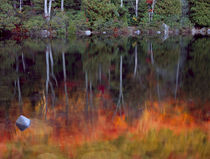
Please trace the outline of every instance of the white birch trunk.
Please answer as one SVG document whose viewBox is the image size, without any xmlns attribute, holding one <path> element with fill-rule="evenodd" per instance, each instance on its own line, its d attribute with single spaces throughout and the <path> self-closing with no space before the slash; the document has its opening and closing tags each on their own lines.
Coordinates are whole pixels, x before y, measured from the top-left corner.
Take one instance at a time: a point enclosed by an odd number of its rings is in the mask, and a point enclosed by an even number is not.
<svg viewBox="0 0 210 159">
<path fill-rule="evenodd" d="M 44 3 L 44 16 L 47 17 L 48 16 L 47 5 L 47 0 L 45 0 Z"/>
<path fill-rule="evenodd" d="M 50 17 L 51 13 L 52 1 L 52 0 L 49 1 L 48 16 Z"/>
<path fill-rule="evenodd" d="M 138 17 L 138 8 L 139 0 L 136 0 L 136 4 L 135 11 L 136 17 Z"/>
<path fill-rule="evenodd" d="M 22 11 L 22 0 L 19 1 L 20 4 L 19 9 L 21 13 Z"/>
<path fill-rule="evenodd" d="M 153 19 L 154 9 L 156 2 L 156 0 L 153 0 L 152 6 L 151 17 L 151 22 Z"/>
<path fill-rule="evenodd" d="M 49 6 L 48 4 L 48 0 L 45 0 L 44 3 L 44 15 L 48 22 L 50 20 L 51 10 L 52 4 L 52 0 L 49 0 Z"/>
<path fill-rule="evenodd" d="M 61 0 L 61 10 L 63 13 L 64 9 L 64 0 Z"/>
<path fill-rule="evenodd" d="M 121 5 L 119 6 L 123 7 L 123 0 L 121 0 Z"/>
</svg>

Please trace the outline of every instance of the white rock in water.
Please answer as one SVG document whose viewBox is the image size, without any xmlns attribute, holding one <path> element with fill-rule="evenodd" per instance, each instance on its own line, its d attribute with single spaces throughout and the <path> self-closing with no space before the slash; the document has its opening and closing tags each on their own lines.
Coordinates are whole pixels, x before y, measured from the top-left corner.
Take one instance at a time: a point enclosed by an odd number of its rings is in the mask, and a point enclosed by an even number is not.
<svg viewBox="0 0 210 159">
<path fill-rule="evenodd" d="M 161 31 L 157 31 L 157 34 L 161 34 Z"/>
<path fill-rule="evenodd" d="M 85 35 L 90 36 L 91 35 L 91 31 L 90 30 L 86 30 L 85 33 Z"/>
<path fill-rule="evenodd" d="M 209 36 L 210 33 L 210 29 L 207 29 L 207 33 Z"/>
<path fill-rule="evenodd" d="M 104 31 L 103 34 L 106 34 L 106 31 Z"/>
<path fill-rule="evenodd" d="M 169 26 L 164 23 L 163 22 L 162 26 L 164 30 L 164 34 L 168 34 L 169 32 Z"/>
<path fill-rule="evenodd" d="M 18 119 L 16 121 L 16 126 L 22 131 L 23 131 L 30 126 L 31 123 L 30 119 L 29 119 L 26 117 L 22 115 L 20 115 Z"/>
<path fill-rule="evenodd" d="M 134 33 L 138 35 L 142 32 L 140 30 L 136 30 Z"/>
</svg>

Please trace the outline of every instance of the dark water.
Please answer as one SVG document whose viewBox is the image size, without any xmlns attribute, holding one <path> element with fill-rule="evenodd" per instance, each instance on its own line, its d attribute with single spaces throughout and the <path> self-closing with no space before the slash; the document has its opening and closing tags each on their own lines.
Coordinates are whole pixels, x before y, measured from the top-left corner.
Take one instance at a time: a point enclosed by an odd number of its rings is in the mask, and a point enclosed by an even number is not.
<svg viewBox="0 0 210 159">
<path fill-rule="evenodd" d="M 210 145 L 209 141 L 210 133 L 209 123 L 210 113 L 210 38 L 181 37 L 177 36 L 164 40 L 158 37 L 124 38 L 106 38 L 102 37 L 74 38 L 67 40 L 51 40 L 29 39 L 20 41 L 16 39 L 0 41 L 0 141 L 0 158 L 96 158 L 140 158 L 194 158 L 208 158 Z M 15 121 L 21 113 L 31 119 L 32 123 L 30 127 L 22 132 L 15 127 Z"/>
</svg>

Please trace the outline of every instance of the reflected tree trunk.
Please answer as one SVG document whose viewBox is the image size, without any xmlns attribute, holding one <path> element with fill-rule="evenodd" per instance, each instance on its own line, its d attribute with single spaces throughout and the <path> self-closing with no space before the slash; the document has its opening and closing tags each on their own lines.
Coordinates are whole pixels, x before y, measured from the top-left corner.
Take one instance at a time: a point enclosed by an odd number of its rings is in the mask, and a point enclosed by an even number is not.
<svg viewBox="0 0 210 159">
<path fill-rule="evenodd" d="M 122 78 L 122 74 L 123 60 L 121 55 L 120 58 L 120 82 L 119 95 L 117 105 L 116 110 L 113 117 L 114 118 L 119 108 L 120 114 L 120 116 L 122 112 L 122 108 L 120 107 L 124 106 L 124 101 L 123 94 L 122 85 L 123 79 Z"/>
<path fill-rule="evenodd" d="M 101 64 L 99 64 L 99 81 L 101 85 L 102 75 L 102 71 Z"/>
<path fill-rule="evenodd" d="M 179 80 L 179 72 L 180 64 L 180 60 L 178 59 L 177 69 L 176 76 L 176 81 L 175 94 L 175 101 L 177 97 L 178 84 Z"/>
<path fill-rule="evenodd" d="M 46 120 L 47 111 L 48 107 L 48 97 L 49 83 L 50 78 L 49 75 L 50 70 L 49 69 L 49 46 L 47 46 L 46 53 L 46 82 L 45 95 L 45 99 L 46 99 L 44 108 L 43 109 L 43 113 L 45 117 Z"/>
<path fill-rule="evenodd" d="M 22 52 L 22 59 L 23 69 L 25 72 L 26 66 L 25 65 L 24 54 Z"/>
<path fill-rule="evenodd" d="M 135 47 L 135 61 L 134 74 L 134 79 L 136 77 L 138 65 L 138 61 L 137 48 L 137 44 Z"/>
<path fill-rule="evenodd" d="M 54 62 L 53 58 L 51 45 L 49 45 L 49 53 L 51 65 L 51 75 L 54 80 L 56 84 L 57 87 L 58 85 L 57 80 L 55 75 L 54 74 Z"/>
<path fill-rule="evenodd" d="M 111 83 L 111 72 L 109 67 L 108 74 L 108 78 L 109 84 L 108 89 L 110 89 L 111 85 L 110 87 Z"/>
<path fill-rule="evenodd" d="M 85 71 L 85 79 L 86 93 L 86 100 L 85 113 L 89 112 L 88 111 L 88 104 L 89 106 L 88 97 L 88 73 L 89 72 Z"/>
<path fill-rule="evenodd" d="M 62 54 L 63 68 L 64 84 L 65 96 L 66 101 L 65 99 L 66 105 L 66 119 L 68 125 L 68 116 L 69 108 L 68 93 L 67 86 L 66 79 L 67 81 L 66 76 L 66 68 L 65 57 L 65 53 L 63 52 Z"/>
<path fill-rule="evenodd" d="M 90 93 L 90 105 L 92 109 L 93 107 L 93 98 L 92 85 L 92 81 L 90 79 L 90 87 L 89 85 Z"/>
<path fill-rule="evenodd" d="M 17 89 L 18 93 L 18 101 L 19 105 L 20 113 L 22 113 L 22 99 L 21 90 L 20 81 L 19 74 L 15 83 L 17 84 L 17 87 L 18 91 Z M 19 61 L 17 53 L 16 55 L 16 71 L 18 75 L 19 73 Z"/>
<path fill-rule="evenodd" d="M 153 49 L 152 42 L 149 42 L 149 49 L 150 55 L 151 63 L 154 64 L 154 62 Z"/>
</svg>

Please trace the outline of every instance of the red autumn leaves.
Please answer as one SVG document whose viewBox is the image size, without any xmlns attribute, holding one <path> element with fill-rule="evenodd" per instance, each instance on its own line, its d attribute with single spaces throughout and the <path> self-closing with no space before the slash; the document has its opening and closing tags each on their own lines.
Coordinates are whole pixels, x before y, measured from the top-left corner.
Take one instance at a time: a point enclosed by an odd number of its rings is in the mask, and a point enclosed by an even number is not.
<svg viewBox="0 0 210 159">
<path fill-rule="evenodd" d="M 146 0 L 146 3 L 151 5 L 153 2 L 153 0 Z"/>
</svg>

